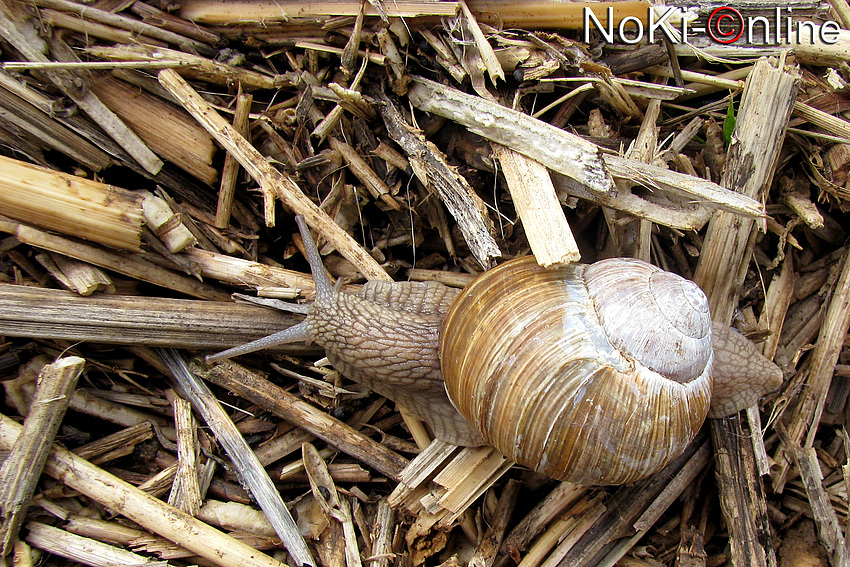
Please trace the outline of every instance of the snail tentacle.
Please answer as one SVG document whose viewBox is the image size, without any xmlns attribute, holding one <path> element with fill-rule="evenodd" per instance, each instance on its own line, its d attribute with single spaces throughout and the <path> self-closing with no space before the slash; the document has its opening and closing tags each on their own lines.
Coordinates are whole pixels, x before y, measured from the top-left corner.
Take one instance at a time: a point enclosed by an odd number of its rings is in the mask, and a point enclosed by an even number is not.
<svg viewBox="0 0 850 567">
<path fill-rule="evenodd" d="M 254 341 L 233 347 L 215 354 L 206 356 L 205 360 L 208 364 L 219 361 L 269 348 L 283 344 L 305 341 L 309 341 L 311 338 L 309 325 L 306 320 L 288 328 Z"/>
</svg>

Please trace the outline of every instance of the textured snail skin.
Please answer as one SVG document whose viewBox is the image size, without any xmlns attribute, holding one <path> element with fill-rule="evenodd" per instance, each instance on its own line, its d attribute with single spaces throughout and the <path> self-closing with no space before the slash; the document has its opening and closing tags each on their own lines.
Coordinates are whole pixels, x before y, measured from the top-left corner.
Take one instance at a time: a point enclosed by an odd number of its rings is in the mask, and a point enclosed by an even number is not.
<svg viewBox="0 0 850 567">
<path fill-rule="evenodd" d="M 303 220 L 298 218 L 317 288 L 317 297 L 303 323 L 266 338 L 207 358 L 208 362 L 288 342 L 311 340 L 324 347 L 329 360 L 342 374 L 395 401 L 430 425 L 437 438 L 462 446 L 491 445 L 516 462 L 557 479 L 589 484 L 622 484 L 650 475 L 683 452 L 707 416 L 720 417 L 742 410 L 781 385 L 782 371 L 758 352 L 753 344 L 730 328 L 711 324 L 705 295 L 693 283 L 638 260 L 618 259 L 557 269 L 540 268 L 533 257 L 511 260 L 483 274 L 461 291 L 432 282 L 367 282 L 357 295 L 333 291 Z"/>
</svg>

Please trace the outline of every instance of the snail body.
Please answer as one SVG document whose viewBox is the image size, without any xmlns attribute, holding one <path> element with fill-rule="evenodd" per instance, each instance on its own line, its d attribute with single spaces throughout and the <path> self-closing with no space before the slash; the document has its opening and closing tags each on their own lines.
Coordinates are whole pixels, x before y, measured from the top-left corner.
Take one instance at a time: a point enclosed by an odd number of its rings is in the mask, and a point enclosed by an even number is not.
<svg viewBox="0 0 850 567">
<path fill-rule="evenodd" d="M 683 452 L 708 415 L 715 417 L 738 412 L 781 384 L 781 372 L 737 332 L 711 323 L 706 297 L 694 283 L 639 260 L 615 259 L 554 269 L 539 267 L 532 256 L 510 261 L 484 273 L 462 291 L 431 282 L 366 282 L 358 296 L 333 291 L 302 219 L 298 219 L 316 284 L 316 299 L 303 323 L 274 335 L 207 358 L 215 360 L 286 342 L 312 340 L 324 347 L 330 361 L 344 375 L 393 400 L 430 425 L 437 438 L 463 446 L 491 445 L 514 461 L 557 479 L 590 484 L 622 484 L 650 475 Z"/>
</svg>

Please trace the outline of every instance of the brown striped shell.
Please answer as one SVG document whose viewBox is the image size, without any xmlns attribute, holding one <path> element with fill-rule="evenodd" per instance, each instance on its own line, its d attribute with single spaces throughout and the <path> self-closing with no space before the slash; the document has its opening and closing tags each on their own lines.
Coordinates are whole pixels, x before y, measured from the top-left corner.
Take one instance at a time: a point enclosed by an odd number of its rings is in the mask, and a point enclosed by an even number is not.
<svg viewBox="0 0 850 567">
<path fill-rule="evenodd" d="M 711 325 L 706 298 L 694 283 L 641 261 L 620 259 L 554 269 L 541 268 L 531 256 L 502 264 L 468 285 L 453 303 L 443 323 L 440 348 L 442 370 L 450 400 L 485 441 L 515 461 L 554 478 L 589 484 L 623 484 L 650 475 L 681 453 L 691 441 L 708 413 L 711 391 Z"/>
</svg>

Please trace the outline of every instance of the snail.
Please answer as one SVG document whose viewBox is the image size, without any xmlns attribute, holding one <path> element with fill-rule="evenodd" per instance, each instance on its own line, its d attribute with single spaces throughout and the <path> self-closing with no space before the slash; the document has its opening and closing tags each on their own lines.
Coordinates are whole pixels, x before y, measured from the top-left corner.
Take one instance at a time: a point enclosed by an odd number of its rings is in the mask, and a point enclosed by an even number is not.
<svg viewBox="0 0 850 567">
<path fill-rule="evenodd" d="M 212 362 L 279 344 L 311 340 L 324 347 L 331 363 L 344 375 L 397 402 L 430 425 L 435 437 L 461 446 L 491 445 L 514 461 L 553 478 L 586 484 L 623 484 L 651 475 L 686 449 L 707 416 L 722 417 L 744 409 L 781 385 L 782 372 L 737 331 L 711 323 L 706 296 L 695 283 L 642 261 L 619 258 L 552 269 L 540 267 L 532 256 L 511 260 L 483 273 L 462 291 L 434 282 L 366 282 L 359 295 L 339 292 L 332 287 L 303 218 L 297 218 L 316 286 L 316 298 L 303 322 L 262 339 L 207 357 Z"/>
</svg>

